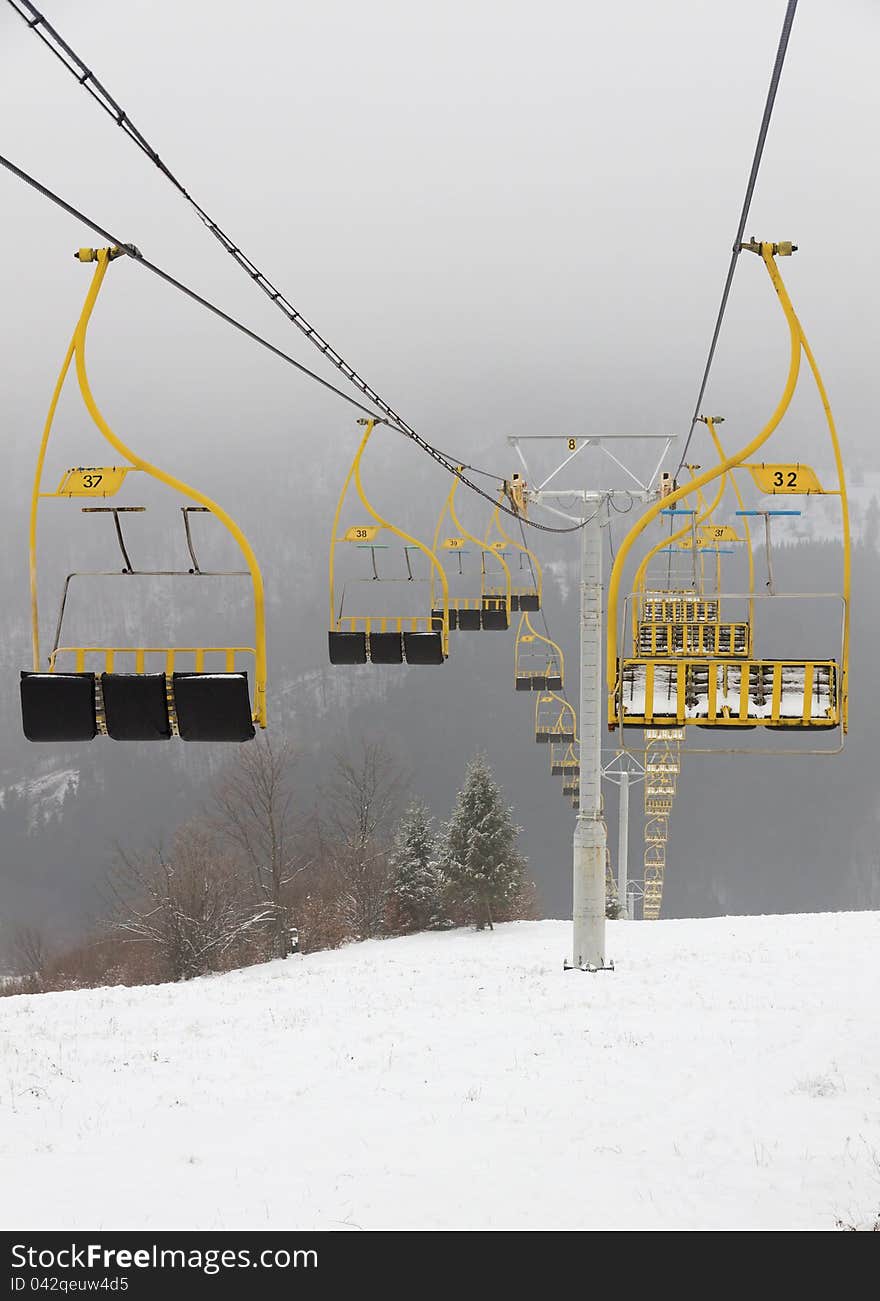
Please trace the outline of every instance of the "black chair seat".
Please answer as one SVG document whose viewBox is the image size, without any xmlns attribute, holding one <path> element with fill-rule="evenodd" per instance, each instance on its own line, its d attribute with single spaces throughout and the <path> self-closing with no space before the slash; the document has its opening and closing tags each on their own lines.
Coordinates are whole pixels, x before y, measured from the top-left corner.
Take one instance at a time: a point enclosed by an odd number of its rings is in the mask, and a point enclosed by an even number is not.
<svg viewBox="0 0 880 1301">
<path fill-rule="evenodd" d="M 329 656 L 331 664 L 351 665 L 358 664 L 367 664 L 366 633 L 362 632 L 349 632 L 329 631 Z"/>
<path fill-rule="evenodd" d="M 458 629 L 464 631 L 479 631 L 481 627 L 481 613 L 479 609 L 458 609 Z"/>
<path fill-rule="evenodd" d="M 515 685 L 517 691 L 523 691 L 527 692 L 532 690 L 532 679 L 528 676 L 516 678 Z"/>
<path fill-rule="evenodd" d="M 101 678 L 105 723 L 108 735 L 115 740 L 128 741 L 167 740 L 171 735 L 167 704 L 166 677 L 164 673 L 139 674 L 102 673 Z"/>
<path fill-rule="evenodd" d="M 537 593 L 530 593 L 526 594 L 521 594 L 518 599 L 519 603 L 518 608 L 522 611 L 534 612 L 540 610 L 540 600 Z"/>
<path fill-rule="evenodd" d="M 369 637 L 369 655 L 372 662 L 378 664 L 403 664 L 403 655 L 402 638 L 400 632 L 372 632 Z"/>
<path fill-rule="evenodd" d="M 807 723 L 801 722 L 771 723 L 766 725 L 769 730 L 778 731 L 792 731 L 803 732 L 819 730 L 832 730 L 840 725 L 836 720 L 820 719 Z"/>
<path fill-rule="evenodd" d="M 512 612 L 518 612 L 522 609 L 520 596 L 512 594 L 510 600 L 510 608 Z"/>
<path fill-rule="evenodd" d="M 20 686 L 23 730 L 26 738 L 33 742 L 68 742 L 93 740 L 97 734 L 97 725 L 95 699 L 95 675 L 91 673 L 74 673 L 70 674 L 22 672 Z"/>
<path fill-rule="evenodd" d="M 734 730 L 740 731 L 749 730 L 755 730 L 756 724 L 750 723 L 732 722 L 700 723 L 696 725 L 703 730 L 717 730 L 721 731 Z M 673 723 L 669 726 L 675 726 L 678 724 Z M 656 722 L 651 726 L 658 726 Z"/>
<path fill-rule="evenodd" d="M 178 730 L 182 740 L 196 742 L 242 742 L 255 737 L 246 673 L 175 673 L 173 675 L 173 688 Z"/>
<path fill-rule="evenodd" d="M 561 675 L 548 675 L 546 681 L 547 689 L 553 691 L 561 691 L 563 687 L 563 680 Z"/>
<path fill-rule="evenodd" d="M 533 675 L 531 682 L 531 689 L 534 691 L 544 691 L 549 689 L 549 678 L 545 675 Z"/>
<path fill-rule="evenodd" d="M 557 739 L 553 733 L 548 731 L 536 731 L 535 738 L 536 742 L 541 743 L 549 743 L 553 739 Z"/>
<path fill-rule="evenodd" d="M 482 626 L 484 630 L 507 630 L 509 627 L 509 618 L 506 604 L 499 608 L 484 607 L 482 613 Z"/>
<path fill-rule="evenodd" d="M 405 655 L 408 664 L 439 665 L 444 663 L 444 658 L 441 632 L 427 632 L 405 631 L 403 635 Z"/>
<path fill-rule="evenodd" d="M 431 618 L 432 620 L 432 627 L 435 631 L 442 632 L 443 624 L 443 610 L 433 610 Z M 449 630 L 454 632 L 458 627 L 458 612 L 456 608 L 450 606 L 448 613 Z"/>
</svg>

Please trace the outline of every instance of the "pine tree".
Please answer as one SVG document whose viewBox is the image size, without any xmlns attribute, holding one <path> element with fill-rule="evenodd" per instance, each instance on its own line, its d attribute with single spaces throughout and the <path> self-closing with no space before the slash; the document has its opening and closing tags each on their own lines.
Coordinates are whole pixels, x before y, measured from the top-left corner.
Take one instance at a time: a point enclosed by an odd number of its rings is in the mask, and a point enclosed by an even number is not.
<svg viewBox="0 0 880 1301">
<path fill-rule="evenodd" d="M 430 813 L 423 803 L 415 801 L 406 811 L 397 825 L 390 859 L 391 883 L 389 894 L 389 918 L 391 929 L 409 931 L 424 930 L 440 924 L 442 920 L 445 881 L 441 865 Z"/>
<path fill-rule="evenodd" d="M 470 763 L 451 818 L 445 830 L 444 869 L 448 882 L 449 897 L 456 910 L 480 929 L 509 914 L 517 903 L 523 888 L 526 861 L 516 848 L 520 829 L 513 822 L 512 809 L 504 804 L 501 792 L 483 755 L 478 755 Z"/>
</svg>

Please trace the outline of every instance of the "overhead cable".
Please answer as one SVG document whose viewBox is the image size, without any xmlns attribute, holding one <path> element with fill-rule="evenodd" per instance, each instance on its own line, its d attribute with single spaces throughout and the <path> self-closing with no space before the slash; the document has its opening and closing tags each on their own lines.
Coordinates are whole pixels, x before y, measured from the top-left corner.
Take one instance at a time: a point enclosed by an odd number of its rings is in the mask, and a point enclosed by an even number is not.
<svg viewBox="0 0 880 1301">
<path fill-rule="evenodd" d="M 798 0 L 788 0 L 753 158 L 724 286 L 707 358 L 688 434 L 684 445 L 676 474 L 676 479 L 684 465 L 695 427 L 701 413 L 702 405 L 719 338 L 756 183 L 797 6 Z"/>
</svg>

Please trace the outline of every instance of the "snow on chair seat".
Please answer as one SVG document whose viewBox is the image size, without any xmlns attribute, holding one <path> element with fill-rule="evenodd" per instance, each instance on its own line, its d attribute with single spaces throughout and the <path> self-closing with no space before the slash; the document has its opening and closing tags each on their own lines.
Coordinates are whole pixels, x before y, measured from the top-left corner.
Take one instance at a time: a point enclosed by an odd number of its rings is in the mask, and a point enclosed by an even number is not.
<svg viewBox="0 0 880 1301">
<path fill-rule="evenodd" d="M 104 673 L 100 675 L 101 696 L 106 734 L 115 740 L 127 741 L 168 740 L 172 734 L 168 704 L 168 687 L 166 673 Z"/>
<path fill-rule="evenodd" d="M 95 697 L 95 674 L 87 672 L 65 673 L 41 673 L 24 671 L 21 675 L 20 688 L 23 730 L 26 739 L 32 742 L 51 742 L 62 743 L 93 740 L 98 733 Z"/>
<path fill-rule="evenodd" d="M 450 597 L 449 602 L 449 631 L 507 630 L 510 625 L 506 599 L 499 597 L 480 596 L 482 597 Z M 442 610 L 432 610 L 432 621 L 435 629 L 441 630 L 443 614 Z"/>
<path fill-rule="evenodd" d="M 405 658 L 407 663 L 411 665 L 441 665 L 446 661 L 443 649 L 442 633 L 438 630 L 429 632 L 411 631 L 404 631 L 403 637 Z"/>
<path fill-rule="evenodd" d="M 246 672 L 200 673 L 174 672 L 173 677 L 173 695 L 178 733 L 185 742 L 241 742 L 252 739 L 255 735 Z"/>
<path fill-rule="evenodd" d="M 664 660 L 623 660 L 617 692 L 619 721 L 625 726 L 660 728 L 667 723 L 671 726 L 693 725 L 723 728 L 762 726 L 794 730 L 829 729 L 840 725 L 837 661 L 771 660 L 762 661 Z"/>
<path fill-rule="evenodd" d="M 748 657 L 751 650 L 750 626 L 748 622 L 725 623 L 712 621 L 677 623 L 647 620 L 640 622 L 638 628 L 638 656 L 659 656 L 671 654 L 700 655 L 726 655 Z"/>
<path fill-rule="evenodd" d="M 689 623 L 718 622 L 720 609 L 718 599 L 685 598 L 671 593 L 670 594 L 649 596 L 644 601 L 642 613 L 644 622 L 685 624 Z"/>
<path fill-rule="evenodd" d="M 182 688 L 182 713 L 193 703 L 187 739 L 244 740 L 255 736 L 253 724 L 266 725 L 265 603 L 261 572 L 250 543 L 230 515 L 205 495 L 135 453 L 112 430 L 94 399 L 86 368 L 87 328 L 108 267 L 129 248 L 80 249 L 74 257 L 97 266 L 55 389 L 40 444 L 31 500 L 29 543 L 33 672 L 22 677 L 22 720 L 28 740 L 93 740 L 99 733 L 117 740 L 166 740 L 176 733 L 172 679 L 192 676 L 193 686 Z M 74 588 L 79 590 L 81 580 L 98 580 L 128 587 L 145 579 L 157 584 L 183 578 L 190 592 L 195 581 L 243 578 L 250 581 L 254 638 L 251 646 L 63 645 L 62 630 Z M 69 503 L 86 500 L 80 511 L 96 522 L 111 517 L 123 568 L 71 569 L 65 578 L 47 673 L 40 670 L 42 663 L 37 547 L 39 503 L 52 499 Z M 125 521 L 146 511 L 144 505 L 105 503 L 147 477 L 186 499 L 180 510 L 190 564 L 186 569 L 173 561 L 156 568 L 136 564 L 125 535 Z M 73 361 L 81 397 L 98 432 L 124 464 L 81 466 L 66 470 L 55 493 L 44 490 L 46 459 L 59 397 Z M 219 523 L 234 541 L 245 563 L 244 569 L 204 569 L 199 562 L 192 524 L 194 515 Z M 255 705 L 251 708 L 247 675 L 234 669 L 239 655 L 246 655 L 253 667 Z M 175 620 L 178 606 L 166 598 L 160 608 L 162 629 Z M 207 656 L 220 656 L 226 673 L 204 673 Z M 195 668 L 191 676 L 174 673 L 181 655 Z M 148 613 L 153 602 L 145 601 L 140 608 Z M 104 671 L 96 676 L 97 660 Z"/>
<path fill-rule="evenodd" d="M 383 665 L 401 665 L 405 663 L 419 665 L 439 665 L 445 662 L 443 634 L 439 628 L 432 627 L 433 619 L 419 616 L 391 617 L 346 616 L 341 622 L 348 627 L 330 631 L 328 635 L 329 658 L 332 665 L 350 665 L 371 663 Z"/>
</svg>

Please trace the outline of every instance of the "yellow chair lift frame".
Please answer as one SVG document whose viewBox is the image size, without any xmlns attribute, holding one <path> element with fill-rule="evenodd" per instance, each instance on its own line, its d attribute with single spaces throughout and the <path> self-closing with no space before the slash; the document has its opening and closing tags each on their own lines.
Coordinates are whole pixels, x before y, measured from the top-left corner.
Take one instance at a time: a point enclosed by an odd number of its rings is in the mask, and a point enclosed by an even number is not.
<svg viewBox="0 0 880 1301">
<path fill-rule="evenodd" d="M 436 557 L 443 551 L 450 553 L 463 551 L 465 542 L 470 542 L 481 558 L 481 589 L 479 597 L 449 597 L 447 576 L 444 566 L 439 566 L 447 608 L 446 616 L 451 630 L 471 631 L 488 630 L 505 630 L 509 629 L 512 604 L 512 579 L 509 566 L 501 550 L 478 538 L 462 526 L 457 514 L 455 501 L 459 480 L 455 478 L 439 515 L 433 539 L 433 552 Z M 487 569 L 487 557 L 497 560 L 504 578 L 503 588 L 492 585 L 493 572 Z M 443 616 L 437 604 L 433 569 L 430 583 L 432 607 L 436 620 Z M 441 540 L 441 532 L 446 518 L 455 530 L 455 534 Z"/>
<path fill-rule="evenodd" d="M 668 815 L 657 814 L 649 816 L 646 820 L 645 831 L 645 844 L 666 844 L 668 840 Z"/>
<path fill-rule="evenodd" d="M 450 609 L 446 575 L 434 552 L 418 539 L 392 524 L 375 510 L 364 490 L 361 477 L 361 461 L 379 420 L 365 418 L 359 422 L 365 429 L 340 494 L 333 521 L 329 561 L 329 582 L 330 622 L 328 640 L 330 662 L 335 665 L 353 665 L 366 663 L 439 665 L 448 657 Z M 415 581 L 409 565 L 409 548 L 419 551 L 428 561 L 430 580 L 430 597 L 425 615 L 343 615 L 345 588 L 336 609 L 336 551 L 339 544 L 352 543 L 366 546 L 372 553 L 375 580 L 379 577 L 375 567 L 375 537 L 385 529 L 403 542 L 411 581 Z M 361 504 L 372 523 L 350 527 L 339 537 L 340 519 L 352 481 Z M 439 580 L 440 599 L 435 598 L 435 578 Z"/>
<path fill-rule="evenodd" d="M 135 454 L 110 428 L 91 393 L 86 364 L 87 329 L 109 264 L 127 251 L 121 248 L 79 249 L 77 259 L 97 265 L 51 399 L 38 453 L 30 511 L 29 548 L 33 670 L 22 674 L 21 689 L 23 727 L 28 740 L 62 742 L 89 740 L 100 734 L 119 740 L 154 740 L 179 736 L 186 741 L 244 741 L 254 737 L 254 724 L 266 726 L 266 650 L 263 582 L 257 560 L 244 534 L 232 518 L 208 497 Z M 37 526 L 40 501 L 46 498 L 104 500 L 115 495 L 133 471 L 144 473 L 195 503 L 181 509 L 193 569 L 150 571 L 134 569 L 126 550 L 120 515 L 144 507 L 84 505 L 86 513 L 111 513 L 124 562 L 122 571 L 68 574 L 47 672 L 42 670 L 37 561 Z M 249 576 L 253 591 L 254 641 L 252 646 L 69 646 L 61 643 L 62 626 L 71 580 L 80 577 L 120 577 L 186 577 Z M 66 472 L 56 493 L 42 492 L 45 461 L 59 399 L 72 361 L 85 406 L 100 433 L 126 464 L 106 467 L 78 467 Z M 201 570 L 195 555 L 189 519 L 190 512 L 210 513 L 228 530 L 242 552 L 247 568 L 241 572 Z M 254 700 L 251 708 L 246 673 L 237 667 L 243 657 L 254 660 Z M 161 672 L 149 671 L 158 658 Z"/>
<path fill-rule="evenodd" d="M 562 649 L 550 637 L 535 631 L 528 612 L 523 612 L 520 617 L 515 644 L 515 687 L 517 691 L 562 691 L 564 684 L 564 659 Z"/>
<path fill-rule="evenodd" d="M 560 695 L 549 692 L 539 694 L 536 699 L 535 718 L 535 740 L 541 744 L 558 743 L 572 744 L 577 741 L 577 716 L 574 707 Z"/>
<path fill-rule="evenodd" d="M 578 778 L 580 774 L 580 761 L 576 742 L 558 746 L 562 751 L 561 755 L 557 754 L 556 747 L 552 741 L 550 745 L 551 763 L 551 775 L 566 778 Z"/>
<path fill-rule="evenodd" d="M 543 579 L 541 566 L 536 555 L 524 542 L 518 542 L 510 536 L 503 523 L 500 508 L 508 494 L 502 489 L 485 537 L 485 545 L 498 552 L 502 552 L 508 547 L 518 554 L 521 571 L 527 566 L 532 580 L 529 585 L 512 585 L 510 595 L 511 611 L 537 612 L 542 607 Z M 488 588 L 486 594 L 500 599 L 504 597 L 506 591 L 500 587 Z M 498 540 L 491 540 L 493 530 L 499 534 Z"/>
<path fill-rule="evenodd" d="M 722 622 L 719 599 L 707 599 L 703 586 L 702 556 L 699 576 L 697 570 L 697 540 L 702 529 L 720 506 L 728 482 L 732 485 L 738 502 L 742 507 L 742 498 L 732 471 L 722 474 L 714 500 L 707 504 L 701 491 L 697 488 L 698 508 L 683 526 L 656 544 L 646 554 L 635 573 L 632 621 L 633 651 L 634 656 L 681 655 L 739 655 L 747 658 L 751 657 L 753 610 L 750 602 L 747 622 Z M 647 589 L 647 578 L 650 561 L 661 551 L 687 542 L 693 547 L 695 590 L 690 592 Z M 726 459 L 712 417 L 705 419 L 721 464 Z M 748 553 L 750 593 L 754 587 L 754 561 L 748 524 L 744 520 Z M 720 593 L 720 551 L 716 550 L 717 586 Z M 687 489 L 693 491 L 693 482 Z"/>
<path fill-rule="evenodd" d="M 746 446 L 680 489 L 651 505 L 634 525 L 618 550 L 609 585 L 608 618 L 608 656 L 609 728 L 701 725 L 716 728 L 768 727 L 780 730 L 814 731 L 841 727 L 847 731 L 851 548 L 846 486 L 838 437 L 824 384 L 775 262 L 775 256 L 793 252 L 792 246 L 751 242 L 743 247 L 761 255 L 782 307 L 790 335 L 790 363 L 782 395 L 768 423 Z M 769 439 L 789 407 L 798 378 L 802 354 L 807 358 L 824 410 L 837 471 L 843 530 L 843 575 L 841 599 L 843 607 L 841 659 L 785 659 L 775 660 L 648 657 L 619 658 L 618 646 L 618 609 L 623 570 L 633 545 L 659 513 L 738 466 L 743 466 Z"/>
</svg>

